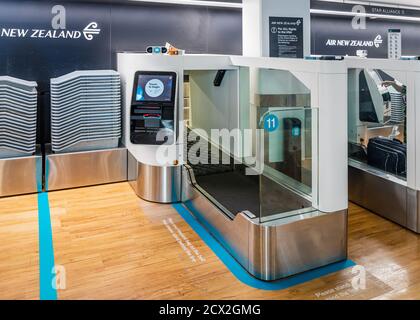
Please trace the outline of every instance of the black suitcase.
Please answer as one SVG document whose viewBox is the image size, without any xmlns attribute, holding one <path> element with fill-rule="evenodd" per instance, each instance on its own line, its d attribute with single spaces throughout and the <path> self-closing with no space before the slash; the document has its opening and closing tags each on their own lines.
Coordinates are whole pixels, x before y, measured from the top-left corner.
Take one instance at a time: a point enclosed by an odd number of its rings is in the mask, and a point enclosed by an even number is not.
<svg viewBox="0 0 420 320">
<path fill-rule="evenodd" d="M 372 166 L 398 176 L 406 177 L 407 171 L 407 149 L 406 145 L 397 140 L 393 140 L 381 137 L 377 137 L 369 140 L 367 154 L 368 160 L 368 164 Z"/>
</svg>

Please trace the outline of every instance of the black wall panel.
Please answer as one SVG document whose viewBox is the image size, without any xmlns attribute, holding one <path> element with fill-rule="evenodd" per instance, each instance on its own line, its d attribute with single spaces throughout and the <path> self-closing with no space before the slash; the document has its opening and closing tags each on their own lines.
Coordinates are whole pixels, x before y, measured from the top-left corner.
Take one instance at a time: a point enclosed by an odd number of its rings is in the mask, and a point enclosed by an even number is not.
<svg viewBox="0 0 420 320">
<path fill-rule="evenodd" d="M 351 19 L 347 17 L 338 17 L 312 16 L 312 54 L 356 55 L 357 49 L 367 49 L 370 58 L 387 58 L 388 34 L 388 29 L 401 29 L 402 35 L 402 55 L 420 55 L 420 44 L 419 40 L 420 28 L 420 23 L 396 21 L 382 19 L 368 20 L 366 30 L 353 30 L 351 24 Z M 368 47 L 364 46 L 328 46 L 326 41 L 342 39 L 350 40 L 373 41 L 379 34 L 383 42 L 375 46 Z"/>
<path fill-rule="evenodd" d="M 207 8 L 188 6 L 150 5 L 138 7 L 131 5 L 114 5 L 112 9 L 112 41 L 113 51 L 144 51 L 148 45 L 159 45 L 163 44 L 167 41 L 180 48 L 188 48 L 188 52 L 193 53 L 197 53 L 206 52 L 207 48 L 206 38 L 208 33 L 208 17 Z"/>
<path fill-rule="evenodd" d="M 385 16 L 390 15 L 395 19 L 377 18 L 366 18 L 366 29 L 353 29 L 352 24 L 352 17 L 333 15 L 312 14 L 311 21 L 311 30 L 312 54 L 356 55 L 356 51 L 360 49 L 367 49 L 370 58 L 387 58 L 388 34 L 388 29 L 400 29 L 402 34 L 402 55 L 420 55 L 420 42 L 418 41 L 420 32 L 420 22 L 404 20 L 404 17 L 420 17 L 420 11 L 404 9 L 394 9 L 389 7 L 371 6 L 364 6 L 367 13 L 380 13 Z M 353 4 L 348 4 L 321 1 L 312 1 L 311 8 L 331 11 L 348 12 L 352 12 Z M 328 40 L 342 40 L 373 41 L 378 35 L 382 39 L 382 43 L 378 43 L 377 46 L 328 46 Z M 397 18 L 402 15 L 401 19 Z"/>
<path fill-rule="evenodd" d="M 148 45 L 159 45 L 169 42 L 177 47 L 185 49 L 190 53 L 237 54 L 242 54 L 242 15 L 240 10 L 235 9 L 188 6 L 174 6 L 158 4 L 139 5 L 113 5 L 111 21 L 112 29 L 111 35 L 112 39 L 112 52 L 125 51 L 144 51 Z"/>
<path fill-rule="evenodd" d="M 237 55 L 242 55 L 242 14 L 233 14 L 229 11 L 217 8 L 209 8 L 208 13 L 208 30 L 207 39 L 208 43 L 207 52 L 215 54 L 223 54 L 227 53 Z"/>
<path fill-rule="evenodd" d="M 0 37 L 0 74 L 5 74 L 25 79 L 38 81 L 41 91 L 48 91 L 49 79 L 75 70 L 115 68 L 115 53 L 119 51 L 144 51 L 148 45 L 161 45 L 168 41 L 178 47 L 185 49 L 189 53 L 209 53 L 242 54 L 241 10 L 228 8 L 221 9 L 202 6 L 185 6 L 142 3 L 135 4 L 124 1 L 63 1 L 59 2 L 45 1 L 20 1 L 0 0 L 0 29 L 5 28 L 30 29 L 51 29 L 51 9 L 53 5 L 60 4 L 65 5 L 67 17 L 67 30 L 82 30 L 91 22 L 97 22 L 101 32 L 89 42 L 83 36 L 78 39 L 34 39 L 29 36 L 22 38 Z"/>
<path fill-rule="evenodd" d="M 241 10 L 234 8 L 218 8 L 203 6 L 193 6 L 144 3 L 135 3 L 127 1 L 111 1 L 107 0 L 85 1 L 68 0 L 64 1 L 32 0 L 15 1 L 9 0 L 0 0 L 0 75 L 7 75 L 38 82 L 39 88 L 40 124 L 39 141 L 49 142 L 49 79 L 77 70 L 98 69 L 116 69 L 116 51 L 133 51 L 144 52 L 148 45 L 164 45 L 167 41 L 189 53 L 242 54 L 242 37 Z M 64 5 L 66 10 L 66 30 L 82 32 L 79 39 L 31 38 L 32 29 L 51 29 L 52 7 L 57 4 Z M 92 22 L 96 22 L 101 32 L 89 41 L 83 36 L 83 30 Z M 26 37 L 9 37 L 5 36 L 10 28 L 28 30 Z M 240 0 L 233 0 L 230 2 L 240 2 Z"/>
<path fill-rule="evenodd" d="M 25 38 L 14 38 L 0 37 L 0 60 L 0 73 L 24 79 L 37 81 L 40 87 L 40 91 L 49 91 L 49 79 L 79 69 L 91 69 L 109 68 L 111 64 L 110 37 L 110 7 L 89 3 L 69 3 L 65 5 L 67 13 L 67 30 L 83 30 L 89 22 L 94 21 L 99 24 L 101 31 L 91 42 L 83 38 L 77 39 L 30 38 L 33 33 L 32 29 L 51 29 L 51 4 L 47 2 L 29 1 L 0 1 L 0 29 L 7 28 L 29 29 L 28 34 Z"/>
</svg>

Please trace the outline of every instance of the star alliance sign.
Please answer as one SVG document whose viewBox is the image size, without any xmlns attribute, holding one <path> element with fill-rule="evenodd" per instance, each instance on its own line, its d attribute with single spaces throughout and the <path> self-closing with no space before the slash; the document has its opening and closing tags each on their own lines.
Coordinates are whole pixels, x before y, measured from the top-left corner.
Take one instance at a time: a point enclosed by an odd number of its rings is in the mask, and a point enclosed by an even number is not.
<svg viewBox="0 0 420 320">
<path fill-rule="evenodd" d="M 0 38 L 25 38 L 48 39 L 83 39 L 90 41 L 94 39 L 94 37 L 100 34 L 101 30 L 96 22 L 90 22 L 82 31 L 76 30 L 58 30 L 36 29 L 29 29 L 7 28 L 0 28 Z"/>
</svg>

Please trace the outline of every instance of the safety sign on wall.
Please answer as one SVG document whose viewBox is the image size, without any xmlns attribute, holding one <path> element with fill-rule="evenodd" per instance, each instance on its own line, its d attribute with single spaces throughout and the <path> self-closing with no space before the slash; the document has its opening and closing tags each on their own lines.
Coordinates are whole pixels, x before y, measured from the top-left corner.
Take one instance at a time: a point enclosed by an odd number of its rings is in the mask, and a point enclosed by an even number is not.
<svg viewBox="0 0 420 320">
<path fill-rule="evenodd" d="M 270 57 L 299 58 L 303 58 L 304 54 L 303 42 L 303 18 L 283 17 L 269 17 L 270 49 Z"/>
</svg>

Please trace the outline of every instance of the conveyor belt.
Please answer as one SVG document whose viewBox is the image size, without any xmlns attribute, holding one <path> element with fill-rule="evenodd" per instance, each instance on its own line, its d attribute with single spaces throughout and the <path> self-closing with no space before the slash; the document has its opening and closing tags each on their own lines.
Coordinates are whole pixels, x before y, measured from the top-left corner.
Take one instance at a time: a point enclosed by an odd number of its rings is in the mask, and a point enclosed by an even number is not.
<svg viewBox="0 0 420 320">
<path fill-rule="evenodd" d="M 231 213 L 235 215 L 243 211 L 249 211 L 259 217 L 266 217 L 271 215 L 293 211 L 299 209 L 311 207 L 311 203 L 290 190 L 268 178 L 257 176 L 246 176 L 241 169 L 236 171 L 209 175 L 196 178 L 198 185 Z"/>
<path fill-rule="evenodd" d="M 196 178 L 198 185 L 227 209 L 234 215 L 247 210 L 258 216 L 260 211 L 259 190 L 259 182 L 258 177 L 252 176 L 247 176 L 237 171 L 236 171 L 200 176 Z"/>
<path fill-rule="evenodd" d="M 225 164 L 221 163 L 213 164 L 214 157 L 218 156 L 219 162 L 222 160 L 223 153 L 219 150 L 217 155 L 211 153 L 215 151 L 211 147 L 210 142 L 208 145 L 208 149 L 207 164 L 202 163 L 192 164 L 189 160 L 188 163 L 193 170 L 196 178 L 207 175 L 221 173 L 230 172 L 234 171 L 233 159 L 230 159 L 230 164 Z M 188 148 L 183 151 L 187 154 L 192 146 L 197 142 L 193 141 L 189 141 L 186 145 Z M 201 158 L 200 151 L 196 154 L 197 158 Z M 187 156 L 188 160 L 191 159 Z"/>
</svg>

